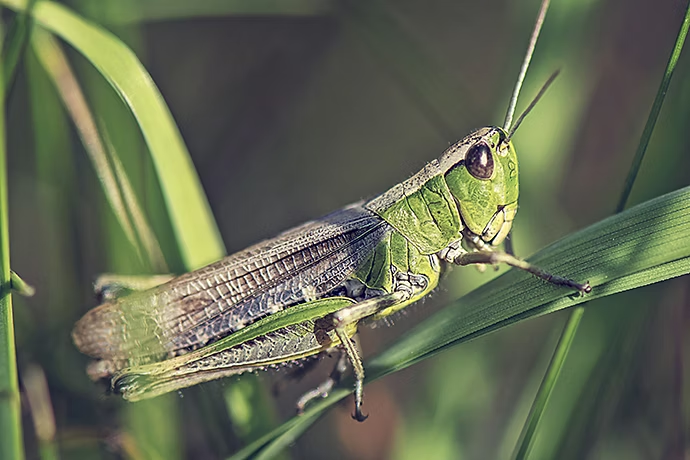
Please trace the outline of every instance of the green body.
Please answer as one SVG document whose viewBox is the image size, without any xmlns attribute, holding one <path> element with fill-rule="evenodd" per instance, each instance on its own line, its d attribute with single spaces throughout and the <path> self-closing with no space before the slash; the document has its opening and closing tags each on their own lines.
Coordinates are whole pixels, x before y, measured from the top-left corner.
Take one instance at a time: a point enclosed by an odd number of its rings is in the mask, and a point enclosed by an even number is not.
<svg viewBox="0 0 690 460">
<path fill-rule="evenodd" d="M 517 208 L 518 188 L 517 158 L 511 142 L 501 128 L 481 128 L 455 144 L 411 178 L 376 197 L 301 226 L 196 271 L 181 276 L 152 289 L 115 298 L 88 312 L 76 325 L 72 337 L 81 351 L 97 359 L 88 370 L 93 379 L 112 378 L 114 388 L 131 400 L 142 399 L 217 378 L 291 362 L 297 362 L 331 349 L 344 349 L 355 369 L 361 393 L 362 370 L 359 355 L 350 342 L 360 322 L 382 319 L 427 295 L 438 283 L 443 260 L 451 263 L 467 252 L 490 252 L 506 238 Z"/>
</svg>

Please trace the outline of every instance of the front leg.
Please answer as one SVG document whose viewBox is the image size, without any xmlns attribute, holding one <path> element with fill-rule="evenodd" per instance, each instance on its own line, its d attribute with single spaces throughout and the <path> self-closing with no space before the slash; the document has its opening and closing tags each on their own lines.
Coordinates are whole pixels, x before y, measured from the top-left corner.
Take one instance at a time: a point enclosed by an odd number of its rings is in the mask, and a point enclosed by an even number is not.
<svg viewBox="0 0 690 460">
<path fill-rule="evenodd" d="M 447 247 L 438 253 L 439 258 L 447 262 L 461 266 L 474 265 L 481 267 L 488 265 L 496 265 L 502 263 L 526 271 L 539 278 L 552 284 L 577 290 L 581 294 L 590 293 L 592 289 L 588 282 L 582 283 L 560 276 L 552 274 L 523 260 L 516 257 L 511 253 L 495 250 L 496 247 L 486 243 L 478 235 L 463 233 L 463 237 L 450 243 Z M 463 241 L 469 247 L 469 251 L 463 247 Z"/>
<path fill-rule="evenodd" d="M 538 267 L 532 265 L 527 262 L 504 252 L 483 250 L 475 252 L 467 252 L 460 254 L 454 258 L 453 263 L 463 266 L 473 264 L 489 264 L 494 265 L 502 263 L 524 270 L 541 279 L 555 285 L 559 286 L 568 287 L 576 290 L 581 294 L 590 293 L 592 289 L 588 282 L 580 283 L 567 278 L 552 274 Z"/>
</svg>

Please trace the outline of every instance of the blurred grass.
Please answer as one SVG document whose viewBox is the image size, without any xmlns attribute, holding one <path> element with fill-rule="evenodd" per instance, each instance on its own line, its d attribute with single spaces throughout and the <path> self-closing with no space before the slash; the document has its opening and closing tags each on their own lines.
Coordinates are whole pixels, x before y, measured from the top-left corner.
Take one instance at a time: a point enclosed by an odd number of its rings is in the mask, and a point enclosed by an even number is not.
<svg viewBox="0 0 690 460">
<path fill-rule="evenodd" d="M 285 17 L 279 9 L 238 16 L 238 9 L 203 10 L 213 2 L 186 3 L 171 15 L 174 5 L 141 1 L 142 9 L 114 2 L 84 2 L 89 17 L 101 20 L 136 52 L 160 88 L 188 144 L 228 247 L 233 251 L 354 200 L 380 192 L 410 174 L 472 128 L 501 119 L 536 10 L 536 2 L 431 2 L 423 7 L 414 2 L 377 2 L 370 11 L 357 3 L 344 10 L 323 2 L 310 12 Z M 562 76 L 516 135 L 522 174 L 521 208 L 515 225 L 517 253 L 524 255 L 607 215 L 613 207 L 653 93 L 679 17 L 671 2 L 634 1 L 625 5 L 601 1 L 555 1 L 523 93 L 525 102 L 555 68 L 563 68 Z M 68 342 L 70 324 L 92 304 L 88 283 L 105 269 L 133 272 L 141 270 L 100 193 L 89 166 L 57 106 L 51 104 L 50 88 L 33 97 L 34 135 L 27 130 L 26 85 L 40 86 L 20 70 L 9 104 L 13 266 L 39 289 L 36 300 L 16 299 L 19 361 L 44 366 L 55 409 L 59 444 L 65 458 L 109 457 L 129 439 L 121 431 L 125 404 L 102 395 L 83 375 L 84 361 Z M 532 458 L 584 457 L 605 453 L 608 458 L 629 458 L 644 448 L 657 453 L 676 442 L 678 425 L 654 420 L 676 420 L 688 390 L 667 391 L 679 372 L 677 362 L 663 359 L 683 344 L 683 300 L 688 282 L 680 280 L 593 302 L 573 346 L 573 360 L 566 365 L 537 436 Z M 473 341 L 376 383 L 385 396 L 368 397 L 367 405 L 386 398 L 391 402 L 360 428 L 348 419 L 349 406 L 328 416 L 301 437 L 293 450 L 298 458 L 333 456 L 367 458 L 369 440 L 398 453 L 433 445 L 438 456 L 450 451 L 471 458 L 496 457 L 497 439 L 512 438 L 506 431 L 521 395 L 533 394 L 531 374 L 543 375 L 542 347 L 552 347 L 551 328 L 562 321 L 561 315 L 549 315 Z M 78 54 L 67 52 L 95 114 L 119 154 L 174 270 L 182 270 L 152 164 L 142 154 L 144 142 L 128 114 L 116 118 L 108 107 L 123 106 Z M 688 184 L 689 164 L 684 149 L 688 89 L 687 66 L 681 59 L 680 74 L 668 89 L 674 96 L 662 114 L 632 198 L 637 203 Z M 187 390 L 179 401 L 184 455 L 219 459 L 240 448 L 225 410 L 222 382 Z M 426 308 L 459 296 L 493 275 L 462 269 L 445 278 L 442 290 L 424 304 Z M 374 350 L 416 322 L 408 317 L 391 328 L 363 332 L 364 350 Z M 304 385 L 287 385 L 280 400 L 283 414 L 291 414 L 296 397 L 328 371 L 317 369 Z M 662 334 L 672 311 L 682 333 Z M 424 104 L 433 104 L 444 125 L 430 118 Z M 35 209 L 36 195 L 42 195 L 44 205 Z M 100 236 L 104 229 L 119 245 Z M 417 58 L 434 65 L 413 66 Z M 443 433 L 423 428 L 443 425 Z M 33 139 L 38 158 L 25 139 Z M 654 362 L 654 373 L 643 372 Z M 407 316 L 420 316 L 421 307 Z"/>
<path fill-rule="evenodd" d="M 244 15 L 301 16 L 319 15 L 329 12 L 335 5 L 335 0 L 293 0 L 289 1 L 273 0 L 202 0 L 191 3 L 185 0 L 100 0 L 96 2 L 89 0 L 77 0 L 77 7 L 86 16 L 104 24 L 123 24 L 165 20 L 186 19 L 201 17 Z"/>
</svg>

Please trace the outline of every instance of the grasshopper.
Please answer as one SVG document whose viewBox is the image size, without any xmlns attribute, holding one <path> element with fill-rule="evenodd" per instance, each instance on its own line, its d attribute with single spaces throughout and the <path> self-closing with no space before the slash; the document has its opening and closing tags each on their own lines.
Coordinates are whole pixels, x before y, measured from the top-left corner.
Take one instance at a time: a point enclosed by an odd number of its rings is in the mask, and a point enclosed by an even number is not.
<svg viewBox="0 0 690 460">
<path fill-rule="evenodd" d="M 428 295 L 437 285 L 442 271 L 449 265 L 492 264 L 504 263 L 528 271 L 549 282 L 587 293 L 590 286 L 552 275 L 498 249 L 509 233 L 518 208 L 518 159 L 511 138 L 519 122 L 509 131 L 509 120 L 504 127 L 482 127 L 457 142 L 412 177 L 369 200 L 359 202 L 285 232 L 200 269 L 169 280 L 152 288 L 115 296 L 110 281 L 100 287 L 106 302 L 84 314 L 73 329 L 73 340 L 80 351 L 96 359 L 87 369 L 91 379 L 110 379 L 112 388 L 127 400 L 136 401 L 219 378 L 291 363 L 300 363 L 327 352 L 338 355 L 333 373 L 322 385 L 304 395 L 297 404 L 300 411 L 314 398 L 325 397 L 350 363 L 355 377 L 355 406 L 353 418 L 363 422 L 362 404 L 364 375 L 361 354 L 354 340 L 359 325 L 383 319 Z"/>
</svg>

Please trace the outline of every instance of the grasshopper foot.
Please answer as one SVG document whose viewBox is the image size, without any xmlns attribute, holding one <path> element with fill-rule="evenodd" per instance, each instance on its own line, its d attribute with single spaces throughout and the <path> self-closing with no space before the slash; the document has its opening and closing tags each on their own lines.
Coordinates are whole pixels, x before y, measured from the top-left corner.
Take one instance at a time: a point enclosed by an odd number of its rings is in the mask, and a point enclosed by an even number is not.
<svg viewBox="0 0 690 460">
<path fill-rule="evenodd" d="M 361 410 L 363 398 L 363 384 L 362 380 L 357 380 L 355 392 L 354 396 L 355 400 L 355 412 L 351 415 L 353 419 L 359 422 L 363 422 L 367 419 L 369 415 L 364 415 Z"/>
<path fill-rule="evenodd" d="M 592 291 L 592 288 L 588 281 L 581 285 L 580 292 L 581 296 L 582 295 L 593 292 Z"/>
<path fill-rule="evenodd" d="M 355 401 L 355 412 L 351 415 L 354 420 L 361 422 L 365 421 L 368 417 L 368 415 L 364 415 L 361 410 L 363 398 L 363 380 L 358 378 L 355 384 L 355 391 L 354 395 Z"/>
<path fill-rule="evenodd" d="M 578 291 L 572 295 L 575 297 L 583 297 L 584 295 L 592 292 L 592 287 L 589 283 L 589 281 L 584 282 L 586 283 L 574 283 L 573 287 Z"/>
<path fill-rule="evenodd" d="M 353 419 L 359 422 L 364 422 L 369 416 L 368 414 L 364 415 L 361 410 L 361 404 L 356 403 L 355 407 L 355 411 L 351 416 Z"/>
</svg>

